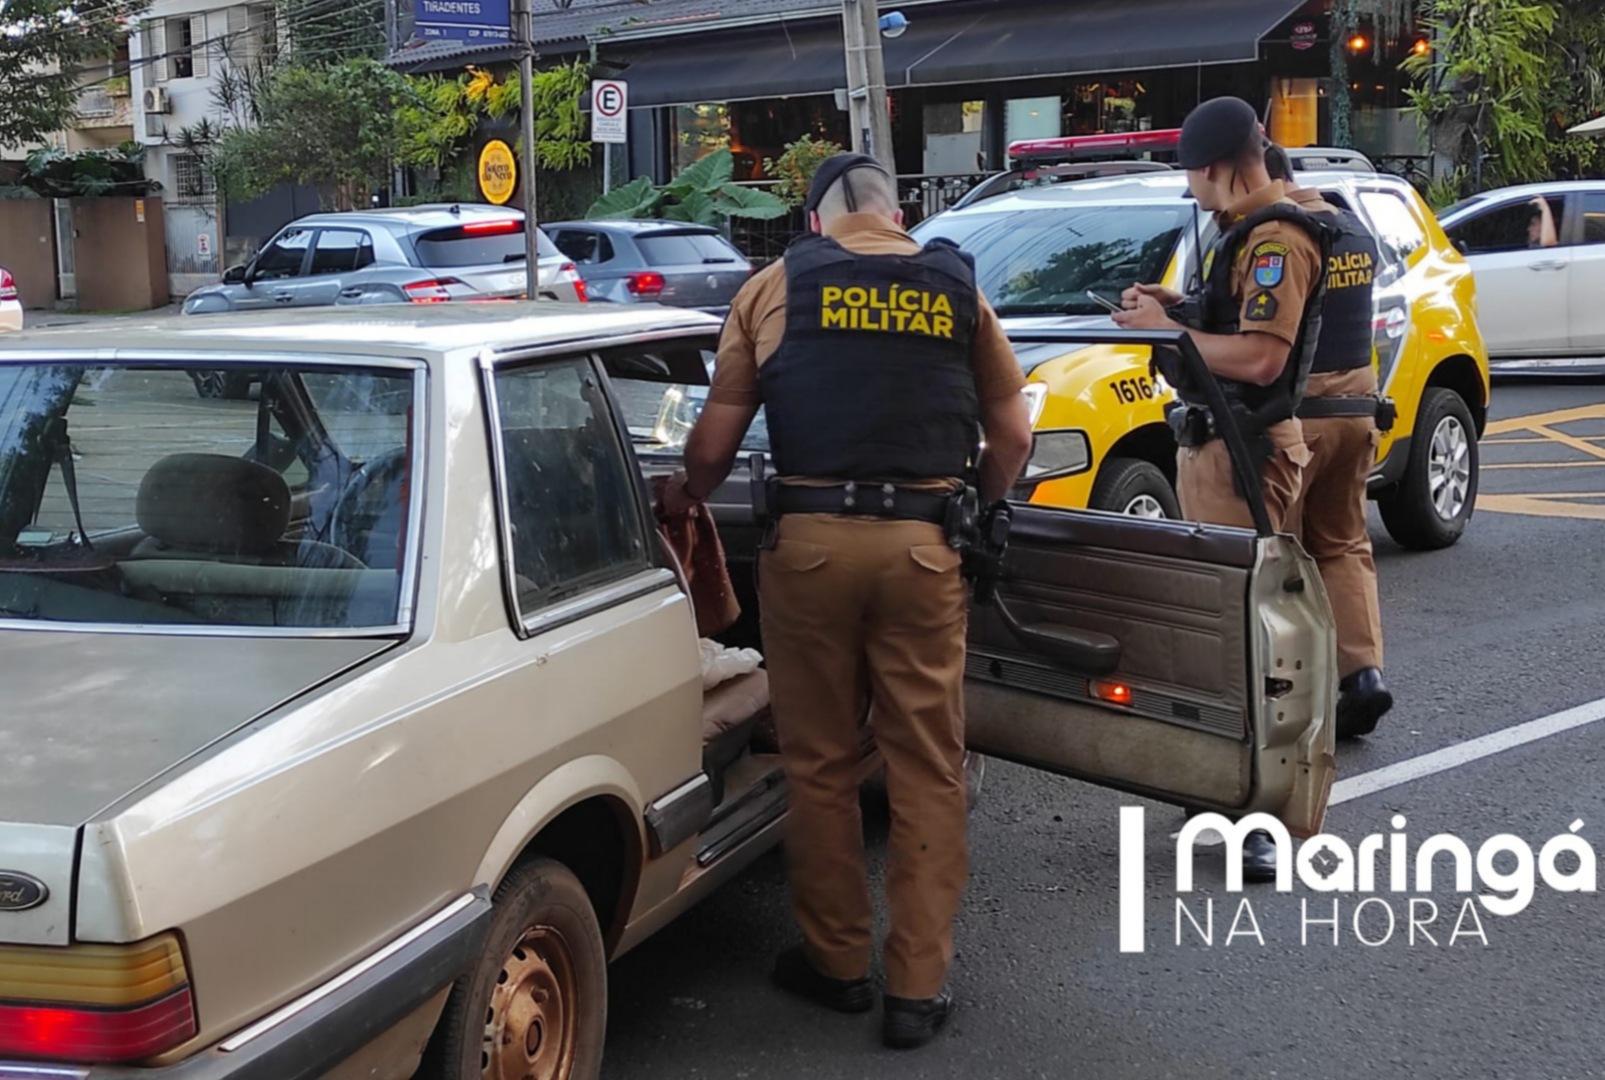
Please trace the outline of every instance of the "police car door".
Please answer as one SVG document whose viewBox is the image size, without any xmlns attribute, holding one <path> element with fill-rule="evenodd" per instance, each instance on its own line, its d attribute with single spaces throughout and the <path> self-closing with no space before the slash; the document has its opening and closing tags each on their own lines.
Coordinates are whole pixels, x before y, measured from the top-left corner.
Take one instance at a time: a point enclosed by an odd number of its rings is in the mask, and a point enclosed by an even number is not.
<svg viewBox="0 0 1605 1080">
<path fill-rule="evenodd" d="M 1334 774 L 1335 640 L 1328 603 L 1314 564 L 1292 539 L 1273 535 L 1259 506 L 1261 529 L 1249 530 L 1017 504 L 991 601 L 972 610 L 967 677 L 967 742 L 976 751 L 1177 804 L 1232 813 L 1267 811 L 1277 815 L 1298 835 L 1318 831 Z M 1183 334 L 1031 331 L 1030 342 L 1153 344 L 1162 338 L 1198 358 Z"/>
</svg>

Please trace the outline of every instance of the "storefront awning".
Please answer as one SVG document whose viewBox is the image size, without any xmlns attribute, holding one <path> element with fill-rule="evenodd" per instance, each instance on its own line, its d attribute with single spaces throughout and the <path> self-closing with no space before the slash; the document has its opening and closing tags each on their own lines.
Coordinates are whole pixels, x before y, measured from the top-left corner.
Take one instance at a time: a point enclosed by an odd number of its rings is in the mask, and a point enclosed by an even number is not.
<svg viewBox="0 0 1605 1080">
<path fill-rule="evenodd" d="M 1301 5 L 1299 0 L 1133 0 L 1118 5 L 1099 0 L 1036 4 L 1015 2 L 911 7 L 909 28 L 902 37 L 882 42 L 889 87 L 968 83 L 1254 61 L 1260 39 Z M 601 46 L 607 61 L 629 64 L 621 77 L 629 81 L 631 106 L 720 102 L 827 93 L 846 85 L 840 21 L 832 19 L 787 21 L 737 33 L 707 33 Z"/>
</svg>

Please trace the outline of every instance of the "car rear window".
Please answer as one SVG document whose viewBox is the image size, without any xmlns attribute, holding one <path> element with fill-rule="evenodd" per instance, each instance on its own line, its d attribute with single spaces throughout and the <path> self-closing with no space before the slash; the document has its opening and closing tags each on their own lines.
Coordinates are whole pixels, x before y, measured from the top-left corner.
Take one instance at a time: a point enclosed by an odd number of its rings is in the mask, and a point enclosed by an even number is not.
<svg viewBox="0 0 1605 1080">
<path fill-rule="evenodd" d="M 525 251 L 524 229 L 521 221 L 491 221 L 470 222 L 464 225 L 431 230 L 416 236 L 415 243 L 421 265 L 428 268 L 488 265 L 523 261 Z M 559 254 L 558 250 L 544 232 L 538 232 L 538 251 L 542 258 Z"/>
<path fill-rule="evenodd" d="M 422 375 L 411 370 L 288 363 L 269 365 L 221 357 L 208 364 L 11 363 L 0 367 L 0 619 L 34 623 L 94 623 L 152 629 L 198 627 L 289 633 L 309 631 L 395 632 L 402 622 L 414 498 L 413 447 L 419 444 L 414 401 Z"/>
<path fill-rule="evenodd" d="M 678 233 L 656 233 L 636 237 L 636 241 L 647 263 L 654 266 L 713 263 L 738 263 L 741 259 L 740 253 L 717 233 L 682 232 Z"/>
</svg>

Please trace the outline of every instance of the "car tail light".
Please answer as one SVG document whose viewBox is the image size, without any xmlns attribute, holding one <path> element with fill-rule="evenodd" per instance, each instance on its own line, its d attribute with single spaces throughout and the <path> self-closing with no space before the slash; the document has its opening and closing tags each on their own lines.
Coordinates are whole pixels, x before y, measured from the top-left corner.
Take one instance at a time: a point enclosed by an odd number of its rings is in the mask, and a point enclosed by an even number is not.
<svg viewBox="0 0 1605 1080">
<path fill-rule="evenodd" d="M 458 279 L 447 277 L 416 282 L 405 285 L 403 290 L 409 302 L 418 303 L 437 303 L 452 300 L 448 287 L 462 284 Z"/>
<path fill-rule="evenodd" d="M 653 271 L 632 272 L 626 280 L 626 287 L 631 294 L 638 296 L 655 296 L 662 293 L 666 286 L 666 280 L 663 274 Z"/>
<path fill-rule="evenodd" d="M 587 286 L 575 263 L 569 262 L 562 265 L 559 271 L 559 276 L 571 283 L 576 293 L 577 301 L 583 303 L 588 301 Z"/>
<path fill-rule="evenodd" d="M 198 1030 L 194 1002 L 180 943 L 174 934 L 168 933 L 131 945 L 77 945 L 66 948 L 0 947 L 0 1056 L 98 1064 L 138 1061 L 177 1047 L 192 1038 Z"/>
<path fill-rule="evenodd" d="M 7 270 L 0 268 L 0 301 L 16 301 L 19 295 L 13 275 Z"/>
</svg>

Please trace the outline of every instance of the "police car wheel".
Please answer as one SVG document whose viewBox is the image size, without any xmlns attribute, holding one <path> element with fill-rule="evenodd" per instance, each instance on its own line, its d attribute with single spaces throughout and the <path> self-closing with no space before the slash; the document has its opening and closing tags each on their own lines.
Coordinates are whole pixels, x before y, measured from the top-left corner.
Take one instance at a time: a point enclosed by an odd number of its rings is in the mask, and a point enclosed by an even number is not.
<svg viewBox="0 0 1605 1080">
<path fill-rule="evenodd" d="M 1475 423 L 1461 396 L 1443 387 L 1429 387 L 1423 396 L 1420 411 L 1411 439 L 1410 456 L 1401 482 L 1378 498 L 1378 507 L 1389 534 L 1404 547 L 1420 550 L 1434 550 L 1450 546 L 1460 538 L 1473 512 L 1478 488 L 1479 470 Z"/>
<path fill-rule="evenodd" d="M 600 1072 L 607 1013 L 607 978 L 605 944 L 592 903 L 581 882 L 567 867 L 551 859 L 534 858 L 514 868 L 495 892 L 493 919 L 480 960 L 455 984 L 417 1075 L 435 1080 L 596 1080 Z"/>
<path fill-rule="evenodd" d="M 1105 463 L 1094 486 L 1089 503 L 1091 509 L 1147 518 L 1180 519 L 1179 503 L 1172 485 L 1162 470 L 1151 462 L 1132 458 L 1112 458 Z"/>
</svg>

